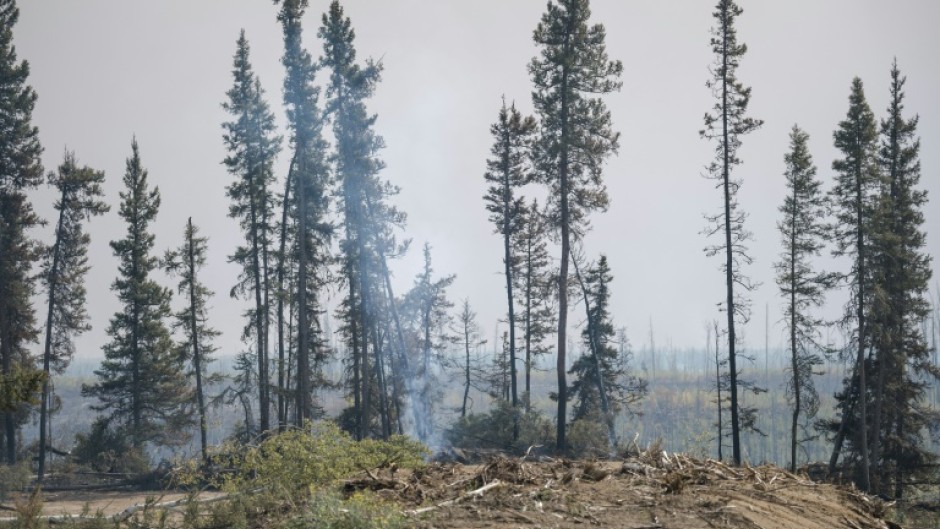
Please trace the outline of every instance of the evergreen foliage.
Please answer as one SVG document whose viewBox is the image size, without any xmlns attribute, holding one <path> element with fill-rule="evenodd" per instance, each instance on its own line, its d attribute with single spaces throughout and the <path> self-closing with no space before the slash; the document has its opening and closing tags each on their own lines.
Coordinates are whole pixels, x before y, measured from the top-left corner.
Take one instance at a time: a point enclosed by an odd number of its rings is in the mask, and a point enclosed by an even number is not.
<svg viewBox="0 0 940 529">
<path fill-rule="evenodd" d="M 404 319 L 408 322 L 409 335 L 414 346 L 412 350 L 416 353 L 414 372 L 404 375 L 413 377 L 413 390 L 409 392 L 416 408 L 415 426 L 418 439 L 422 442 L 427 443 L 432 440 L 436 426 L 436 403 L 440 401 L 441 389 L 438 382 L 436 370 L 445 364 L 445 352 L 451 341 L 447 332 L 451 319 L 449 311 L 454 305 L 447 297 L 446 291 L 453 283 L 455 279 L 454 275 L 435 278 L 432 265 L 431 246 L 425 243 L 423 251 L 423 269 L 416 277 L 412 288 L 406 295 L 403 304 Z"/>
<path fill-rule="evenodd" d="M 715 158 L 707 167 L 707 177 L 716 181 L 716 187 L 722 191 L 723 206 L 719 214 L 705 216 L 708 223 L 705 233 L 709 238 L 716 237 L 720 241 L 705 248 L 707 256 L 723 256 L 721 268 L 725 275 L 726 296 L 721 308 L 727 316 L 728 355 L 730 391 L 732 447 L 735 465 L 742 463 L 740 433 L 756 410 L 741 407 L 738 396 L 739 388 L 744 384 L 739 379 L 738 355 L 739 335 L 735 327 L 736 323 L 746 323 L 750 316 L 750 302 L 743 293 L 752 291 L 756 286 L 744 273 L 743 267 L 752 263 L 746 244 L 753 236 L 744 226 L 747 215 L 740 208 L 737 197 L 742 180 L 732 175 L 733 168 L 742 163 L 737 153 L 743 136 L 760 128 L 762 121 L 746 116 L 752 90 L 738 81 L 736 71 L 748 47 L 737 40 L 735 21 L 744 11 L 732 0 L 719 0 L 713 15 L 716 21 L 710 42 L 716 60 L 709 70 L 712 76 L 706 84 L 716 99 L 712 113 L 706 113 L 704 119 L 705 128 L 699 132 L 702 137 L 715 142 Z"/>
<path fill-rule="evenodd" d="M 514 273 L 515 293 L 518 297 L 519 312 L 517 320 L 522 333 L 521 346 L 524 351 L 525 381 L 523 399 L 527 411 L 531 409 L 531 386 L 532 372 L 539 357 L 550 354 L 551 348 L 548 341 L 555 329 L 555 308 L 554 301 L 557 294 L 557 272 L 553 268 L 548 252 L 548 225 L 537 201 L 534 200 L 520 211 L 520 229 L 513 240 L 513 258 L 518 270 Z"/>
<path fill-rule="evenodd" d="M 388 438 L 392 432 L 392 417 L 386 367 L 393 362 L 387 311 L 382 309 L 389 303 L 381 266 L 385 255 L 397 251 L 389 228 L 405 219 L 401 214 L 385 205 L 385 198 L 398 190 L 382 183 L 378 175 L 385 165 L 377 155 L 384 146 L 384 140 L 373 131 L 377 116 L 368 113 L 366 102 L 373 94 L 381 77 L 382 65 L 369 60 L 362 64 L 357 62 L 354 29 L 339 2 L 333 1 L 323 18 L 318 34 L 323 41 L 323 65 L 330 68 L 331 74 L 326 93 L 327 97 L 326 109 L 332 120 L 336 147 L 332 158 L 339 187 L 344 234 L 340 244 L 346 294 L 338 315 L 342 322 L 341 332 L 346 342 L 348 353 L 347 390 L 353 399 L 354 434 L 358 440 L 373 434 Z"/>
<path fill-rule="evenodd" d="M 853 374 L 846 382 L 845 390 L 837 396 L 840 417 L 829 427 L 836 430 L 830 467 L 832 471 L 841 452 L 844 440 L 848 440 L 858 483 L 863 490 L 870 490 L 870 456 L 868 440 L 868 428 L 855 426 L 868 423 L 868 398 L 858 398 L 868 392 L 866 352 L 871 345 L 871 338 L 867 320 L 871 310 L 872 275 L 870 268 L 874 215 L 880 183 L 875 156 L 877 135 L 876 120 L 866 100 L 862 81 L 856 77 L 852 83 L 847 115 L 834 133 L 835 146 L 843 156 L 832 163 L 836 175 L 836 184 L 831 193 L 834 207 L 836 224 L 831 228 L 835 243 L 834 255 L 848 257 L 852 263 L 850 271 L 842 276 L 851 289 L 851 299 L 846 308 L 842 323 L 850 334 L 851 340 L 847 347 L 856 352 Z M 851 418 L 857 415 L 858 423 Z"/>
<path fill-rule="evenodd" d="M 250 299 L 254 305 L 246 313 L 247 321 L 243 337 L 255 339 L 257 367 L 260 381 L 258 385 L 261 429 L 267 431 L 270 427 L 271 392 L 269 346 L 269 336 L 273 272 L 271 268 L 275 239 L 274 213 L 278 205 L 273 189 L 274 181 L 273 163 L 279 152 L 281 138 L 277 136 L 274 117 L 264 98 L 264 93 L 250 63 L 250 47 L 243 30 L 238 39 L 233 68 L 234 85 L 227 93 L 228 100 L 222 105 L 233 120 L 223 124 L 224 133 L 223 137 L 228 154 L 223 162 L 235 180 L 227 186 L 227 194 L 231 201 L 229 216 L 238 220 L 246 241 L 236 249 L 229 259 L 241 267 L 237 284 L 231 290 L 231 296 Z"/>
<path fill-rule="evenodd" d="M 320 89 L 315 83 L 315 77 L 320 67 L 303 47 L 301 38 L 302 28 L 301 20 L 307 5 L 306 0 L 284 0 L 278 17 L 284 32 L 285 51 L 282 61 L 286 71 L 284 83 L 284 97 L 294 161 L 294 169 L 288 187 L 294 191 L 292 212 L 296 219 L 296 242 L 291 251 L 297 264 L 296 304 L 297 316 L 297 331 L 295 405 L 295 425 L 300 426 L 320 413 L 314 397 L 316 388 L 325 384 L 322 374 L 322 366 L 330 354 L 323 341 L 319 320 L 323 311 L 321 303 L 321 291 L 330 280 L 327 266 L 331 260 L 330 249 L 334 228 L 328 219 L 330 175 L 327 157 L 327 144 L 321 135 L 325 120 L 319 106 Z"/>
<path fill-rule="evenodd" d="M 880 197 L 876 214 L 878 233 L 874 239 L 875 253 L 874 263 L 875 290 L 872 322 L 877 374 L 874 398 L 872 457 L 874 464 L 872 478 L 874 490 L 901 500 L 906 480 L 928 478 L 939 457 L 927 449 L 927 434 L 940 428 L 940 410 L 926 406 L 930 382 L 940 379 L 940 366 L 931 361 L 931 351 L 921 324 L 932 313 L 928 297 L 932 258 L 927 254 L 924 209 L 927 204 L 927 192 L 921 188 L 920 140 L 917 135 L 919 116 L 905 117 L 904 106 L 906 77 L 902 76 L 895 60 L 891 70 L 890 99 L 886 118 L 881 120 L 877 162 L 882 176 Z"/>
<path fill-rule="evenodd" d="M 87 167 L 78 167 L 73 153 L 67 152 L 57 172 L 49 174 L 48 181 L 59 192 L 54 207 L 58 214 L 55 233 L 55 241 L 46 253 L 42 276 L 48 298 L 44 348 L 42 364 L 45 376 L 40 407 L 39 454 L 38 480 L 44 478 L 50 391 L 50 377 L 53 372 L 59 375 L 63 373 L 74 356 L 74 338 L 90 329 L 89 317 L 85 307 L 86 299 L 85 276 L 90 267 L 87 254 L 91 238 L 84 225 L 91 217 L 105 214 L 110 208 L 102 199 L 105 174 Z"/>
<path fill-rule="evenodd" d="M 6 379 L 15 380 L 15 371 L 24 372 L 33 362 L 27 346 L 37 339 L 38 333 L 31 298 L 35 291 L 35 278 L 33 267 L 41 258 L 41 246 L 30 235 L 30 230 L 42 223 L 33 208 L 27 193 L 42 184 L 43 170 L 40 158 L 42 151 L 38 136 L 38 130 L 32 123 L 32 115 L 37 99 L 36 93 L 27 83 L 30 71 L 28 62 L 18 60 L 13 40 L 13 29 L 18 20 L 19 12 L 15 0 L 0 0 L 0 94 L 0 137 L 0 210 L 0 313 L 0 374 Z M 6 462 L 12 464 L 16 462 L 17 430 L 26 417 L 26 408 L 23 402 L 3 412 L 3 434 L 0 438 Z"/>
<path fill-rule="evenodd" d="M 558 399 L 556 449 L 565 450 L 565 427 L 567 420 L 567 397 L 566 362 L 569 264 L 572 237 L 581 237 L 588 228 L 588 215 L 595 210 L 606 210 L 609 200 L 602 178 L 602 166 L 608 156 L 617 152 L 619 135 L 612 130 L 611 116 L 600 96 L 620 89 L 621 62 L 609 60 L 605 47 L 606 32 L 602 24 L 589 25 L 590 7 L 588 0 L 551 0 L 533 36 L 540 53 L 530 62 L 529 71 L 534 86 L 533 101 L 541 132 L 534 142 L 533 155 L 536 180 L 548 187 L 549 195 L 547 214 L 551 228 L 557 232 L 561 245 L 558 287 L 557 355 Z"/>
<path fill-rule="evenodd" d="M 217 350 L 211 341 L 221 334 L 208 325 L 208 300 L 214 293 L 205 286 L 199 276 L 206 263 L 208 238 L 198 236 L 198 229 L 189 217 L 184 233 L 184 243 L 176 250 L 167 252 L 163 260 L 168 271 L 179 278 L 176 292 L 186 298 L 186 307 L 175 314 L 174 329 L 182 331 L 184 338 L 178 345 L 179 356 L 191 365 L 186 375 L 195 381 L 195 390 L 192 395 L 196 413 L 199 422 L 200 446 L 203 459 L 208 460 L 208 432 L 206 387 L 221 380 L 218 376 L 208 376 L 207 367 L 213 361 L 212 354 Z"/>
<path fill-rule="evenodd" d="M 126 237 L 111 242 L 112 251 L 119 261 L 119 275 L 111 285 L 122 306 L 111 319 L 107 332 L 111 340 L 104 348 L 105 358 L 96 373 L 97 382 L 82 386 L 82 396 L 97 398 L 98 402 L 92 409 L 105 413 L 105 419 L 110 426 L 127 434 L 132 448 L 141 449 L 148 443 L 159 445 L 175 445 L 185 440 L 184 431 L 191 423 L 191 414 L 185 405 L 191 401 L 190 391 L 166 321 L 172 314 L 170 306 L 171 291 L 159 285 L 150 275 L 159 267 L 159 259 L 152 255 L 154 236 L 149 229 L 156 217 L 160 206 L 159 188 L 150 188 L 147 171 L 142 166 L 136 139 L 132 142 L 132 156 L 126 160 L 126 171 L 123 179 L 126 189 L 120 193 L 121 201 L 119 213 L 127 224 Z"/>
<path fill-rule="evenodd" d="M 514 105 L 508 108 L 504 99 L 497 121 L 490 128 L 494 141 L 484 178 L 489 185 L 484 200 L 496 233 L 502 234 L 504 253 L 503 257 L 508 307 L 508 358 L 511 387 L 511 402 L 514 407 L 519 405 L 517 381 L 516 327 L 515 298 L 513 291 L 515 274 L 518 264 L 512 251 L 514 236 L 522 229 L 523 211 L 525 206 L 523 197 L 517 195 L 519 189 L 531 179 L 529 164 L 531 147 L 536 127 L 535 118 L 528 117 L 524 118 Z"/>
<path fill-rule="evenodd" d="M 568 373 L 575 376 L 568 393 L 575 402 L 572 415 L 572 423 L 580 420 L 603 423 L 607 429 L 609 450 L 613 450 L 617 443 L 614 427 L 614 417 L 624 410 L 635 413 L 631 406 L 642 399 L 648 391 L 646 381 L 631 374 L 617 348 L 616 331 L 609 312 L 610 300 L 610 284 L 613 279 L 606 256 L 602 254 L 596 265 L 590 266 L 581 274 L 578 256 L 574 260 L 576 277 L 582 293 L 586 314 L 585 327 L 582 332 L 582 339 L 589 353 L 576 359 Z"/>
<path fill-rule="evenodd" d="M 808 149 L 809 135 L 795 125 L 790 134 L 790 150 L 784 157 L 786 183 L 788 194 L 779 210 L 784 216 L 778 223 L 783 249 L 776 265 L 778 290 L 785 301 L 784 316 L 788 331 L 790 356 L 789 379 L 785 390 L 792 407 L 790 468 L 794 473 L 797 465 L 797 451 L 801 442 L 800 435 L 807 436 L 807 421 L 814 419 L 819 407 L 819 397 L 813 382 L 813 376 L 818 366 L 823 363 L 820 353 L 827 350 L 827 345 L 823 344 L 821 330 L 826 323 L 812 312 L 823 306 L 826 291 L 834 286 L 835 275 L 815 270 L 812 260 L 820 256 L 830 235 L 824 220 L 828 210 L 828 201 L 821 189 L 821 183 L 816 177 L 816 169 Z"/>
</svg>

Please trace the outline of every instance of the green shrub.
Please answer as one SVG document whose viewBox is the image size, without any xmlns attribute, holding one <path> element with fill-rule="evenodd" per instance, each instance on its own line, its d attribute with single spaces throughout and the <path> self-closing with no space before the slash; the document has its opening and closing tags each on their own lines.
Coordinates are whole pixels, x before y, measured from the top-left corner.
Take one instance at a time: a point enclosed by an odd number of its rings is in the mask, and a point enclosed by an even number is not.
<svg viewBox="0 0 940 529">
<path fill-rule="evenodd" d="M 335 492 L 318 492 L 311 499 L 304 513 L 300 516 L 288 520 L 280 525 L 278 529 L 396 529 L 408 527 L 407 521 L 397 506 L 382 501 L 368 494 L 357 494 L 345 501 Z"/>
<path fill-rule="evenodd" d="M 147 473 L 150 469 L 150 460 L 142 450 L 134 447 L 128 442 L 129 436 L 123 432 L 112 428 L 106 419 L 100 417 L 94 421 L 88 433 L 80 433 L 76 435 L 76 445 L 72 452 L 77 463 L 100 472 L 114 472 L 138 474 Z"/>
<path fill-rule="evenodd" d="M 609 443 L 607 427 L 602 421 L 590 418 L 576 420 L 569 424 L 567 433 L 568 451 L 572 457 L 605 457 L 610 455 L 611 450 Z"/>
<path fill-rule="evenodd" d="M 495 407 L 485 414 L 471 414 L 458 420 L 448 433 L 448 438 L 453 445 L 462 448 L 474 448 L 495 449 L 522 452 L 531 446 L 549 446 L 553 443 L 554 427 L 552 422 L 535 410 L 527 412 L 520 409 L 515 409 L 507 402 L 498 402 Z M 513 442 L 513 423 L 517 418 L 519 423 L 519 438 Z"/>
<path fill-rule="evenodd" d="M 31 472 L 26 462 L 23 462 L 15 465 L 10 465 L 0 464 L 0 501 L 6 500 L 11 492 L 24 491 L 29 484 L 31 477 Z"/>
<path fill-rule="evenodd" d="M 394 436 L 388 441 L 368 440 L 357 442 L 331 422 L 319 422 L 304 430 L 295 429 L 272 435 L 256 446 L 247 447 L 232 443 L 225 445 L 212 456 L 212 467 L 224 469 L 211 484 L 231 493 L 241 493 L 262 490 L 292 500 L 299 500 L 309 495 L 312 490 L 363 469 L 374 469 L 394 464 L 403 468 L 422 466 L 428 454 L 426 447 L 408 437 Z M 199 461 L 190 461 L 175 477 L 180 485 L 193 487 L 203 485 Z"/>
</svg>

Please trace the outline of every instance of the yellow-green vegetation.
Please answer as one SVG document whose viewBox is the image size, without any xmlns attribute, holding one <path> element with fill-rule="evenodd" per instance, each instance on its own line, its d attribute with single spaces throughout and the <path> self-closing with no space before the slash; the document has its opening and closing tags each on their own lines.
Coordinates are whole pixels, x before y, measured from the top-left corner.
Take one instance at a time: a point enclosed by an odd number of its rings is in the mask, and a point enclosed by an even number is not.
<svg viewBox="0 0 940 529">
<path fill-rule="evenodd" d="M 302 429 L 294 429 L 272 435 L 253 446 L 227 444 L 212 453 L 208 467 L 199 460 L 186 462 L 177 473 L 176 481 L 179 486 L 195 489 L 207 485 L 229 494 L 228 500 L 209 505 L 207 511 L 201 513 L 197 508 L 187 509 L 186 527 L 250 528 L 259 526 L 297 529 L 309 527 L 340 528 L 373 528 L 380 529 L 404 527 L 399 508 L 366 495 L 357 495 L 345 500 L 333 489 L 339 480 L 358 472 L 387 467 L 416 468 L 424 465 L 429 453 L 425 446 L 407 437 L 395 435 L 386 441 L 370 439 L 357 442 L 331 422 L 321 422 Z"/>
</svg>

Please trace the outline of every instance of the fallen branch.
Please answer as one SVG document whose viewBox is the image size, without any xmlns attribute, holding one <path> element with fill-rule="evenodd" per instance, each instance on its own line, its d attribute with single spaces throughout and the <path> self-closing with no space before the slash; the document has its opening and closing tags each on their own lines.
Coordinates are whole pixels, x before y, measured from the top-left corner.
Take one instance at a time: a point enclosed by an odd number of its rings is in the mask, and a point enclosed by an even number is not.
<svg viewBox="0 0 940 529">
<path fill-rule="evenodd" d="M 455 499 L 442 502 L 436 505 L 417 509 L 403 511 L 404 514 L 409 515 L 418 515 L 441 508 L 448 507 L 456 505 L 465 500 L 475 497 L 480 497 L 487 491 L 503 485 L 501 481 L 497 479 L 477 489 L 470 491 Z"/>
</svg>

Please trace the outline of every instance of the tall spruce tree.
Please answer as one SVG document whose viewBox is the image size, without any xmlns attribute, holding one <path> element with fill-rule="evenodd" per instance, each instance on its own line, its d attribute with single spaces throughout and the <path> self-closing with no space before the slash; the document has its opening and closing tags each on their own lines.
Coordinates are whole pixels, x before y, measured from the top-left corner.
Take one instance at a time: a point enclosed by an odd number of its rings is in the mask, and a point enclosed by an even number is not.
<svg viewBox="0 0 940 529">
<path fill-rule="evenodd" d="M 588 227 L 588 215 L 594 210 L 607 210 L 608 197 L 602 178 L 602 166 L 607 157 L 617 151 L 619 135 L 612 130 L 611 115 L 599 95 L 619 90 L 623 64 L 608 59 L 605 43 L 606 33 L 603 24 L 589 25 L 590 5 L 589 0 L 551 0 L 532 37 L 541 51 L 530 63 L 529 70 L 534 85 L 533 100 L 542 131 L 534 143 L 533 156 L 538 181 L 549 187 L 548 217 L 551 225 L 559 234 L 561 249 L 558 288 L 557 364 L 558 400 L 556 451 L 566 450 L 567 394 L 566 364 L 569 263 L 572 237 L 581 236 Z"/>
<path fill-rule="evenodd" d="M 344 236 L 341 246 L 346 294 L 340 314 L 343 324 L 341 330 L 346 339 L 349 352 L 350 377 L 355 423 L 353 434 L 362 439 L 372 431 L 373 410 L 380 414 L 381 436 L 386 437 L 391 434 L 387 391 L 384 369 L 388 347 L 383 348 L 381 317 L 382 284 L 377 274 L 376 242 L 367 212 L 366 194 L 378 184 L 377 175 L 385 165 L 376 155 L 384 146 L 384 141 L 373 131 L 377 116 L 369 114 L 365 102 L 372 96 L 381 76 L 382 65 L 369 60 L 362 64 L 357 63 L 355 32 L 339 1 L 332 1 L 328 12 L 324 14 L 318 34 L 323 41 L 324 53 L 321 62 L 332 70 L 327 88 L 327 112 L 332 117 L 336 149 L 333 157 L 342 205 Z"/>
<path fill-rule="evenodd" d="M 875 388 L 872 396 L 871 447 L 873 491 L 885 496 L 892 494 L 898 499 L 902 498 L 905 481 L 926 477 L 938 458 L 926 448 L 925 431 L 940 424 L 937 412 L 926 407 L 930 381 L 940 377 L 940 367 L 931 361 L 930 348 L 921 325 L 931 314 L 928 294 L 932 260 L 926 252 L 923 209 L 927 202 L 927 194 L 920 186 L 921 167 L 919 157 L 920 141 L 917 135 L 918 115 L 908 118 L 904 116 L 905 81 L 895 61 L 891 69 L 890 99 L 886 118 L 880 122 L 880 139 L 876 157 L 882 179 L 875 215 L 876 230 L 872 237 L 874 286 L 871 325 L 874 350 Z"/>
<path fill-rule="evenodd" d="M 699 135 L 715 142 L 715 158 L 707 167 L 708 177 L 716 181 L 716 187 L 721 190 L 723 206 L 720 213 L 706 216 L 709 226 L 705 231 L 708 237 L 718 237 L 720 242 L 706 248 L 707 256 L 723 256 L 721 268 L 725 275 L 726 294 L 723 306 L 727 319 L 728 352 L 731 428 L 733 460 L 736 465 L 741 464 L 741 448 L 742 410 L 739 406 L 738 353 L 739 336 L 736 330 L 736 323 L 745 323 L 750 317 L 749 302 L 742 293 L 751 291 L 755 286 L 743 273 L 743 266 L 753 262 L 745 247 L 752 234 L 744 226 L 747 215 L 740 209 L 737 196 L 742 180 L 732 175 L 733 169 L 742 162 L 737 153 L 743 136 L 761 127 L 762 121 L 746 116 L 751 93 L 737 78 L 737 69 L 747 49 L 746 45 L 738 42 L 735 26 L 736 19 L 744 11 L 732 0 L 719 0 L 713 15 L 716 21 L 710 42 L 715 61 L 710 69 L 712 77 L 706 84 L 717 100 L 711 113 L 706 113 L 704 120 L 705 126 Z"/>
<path fill-rule="evenodd" d="M 85 275 L 89 269 L 87 253 L 91 238 L 84 225 L 91 217 L 101 215 L 110 210 L 109 206 L 102 200 L 104 173 L 87 167 L 78 167 L 73 153 L 67 152 L 57 172 L 49 174 L 48 181 L 59 194 L 53 208 L 59 213 L 55 231 L 55 241 L 46 254 L 42 276 L 47 294 L 47 313 L 42 364 L 45 376 L 40 406 L 39 434 L 38 477 L 40 482 L 44 479 L 49 417 L 50 379 L 52 373 L 62 374 L 74 356 L 74 338 L 90 329 L 86 307 Z"/>
<path fill-rule="evenodd" d="M 37 338 L 35 315 L 30 299 L 35 290 L 35 277 L 32 267 L 41 257 L 39 244 L 29 236 L 29 230 L 42 222 L 32 209 L 27 192 L 39 186 L 43 179 L 43 170 L 40 158 L 42 151 L 38 136 L 38 129 L 32 125 L 32 114 L 37 98 L 35 91 L 28 85 L 29 67 L 27 62 L 18 60 L 13 42 L 13 28 L 18 20 L 19 12 L 14 0 L 0 0 L 0 90 L 4 95 L 0 100 L 0 170 L 0 361 L 0 375 L 6 380 L 22 379 L 15 373 L 26 374 L 33 363 L 26 346 Z M 11 464 L 16 460 L 17 432 L 19 424 L 25 417 L 25 406 L 21 405 L 3 411 L 3 434 L 0 439 L 6 461 Z"/>
<path fill-rule="evenodd" d="M 843 276 L 851 288 L 851 299 L 846 308 L 842 324 L 851 328 L 852 340 L 850 346 L 855 348 L 854 375 L 846 380 L 845 390 L 838 397 L 840 414 L 830 466 L 834 468 L 848 434 L 858 466 L 856 474 L 860 488 L 870 491 L 870 456 L 868 438 L 868 405 L 867 399 L 868 389 L 866 353 L 871 344 L 867 318 L 871 309 L 871 244 L 876 200 L 880 185 L 880 178 L 875 161 L 877 133 L 875 118 L 865 98 L 862 80 L 856 77 L 852 83 L 847 115 L 834 133 L 835 146 L 843 156 L 831 165 L 836 174 L 836 184 L 832 192 L 836 223 L 832 231 L 836 245 L 834 256 L 849 256 L 852 262 L 851 270 Z M 859 418 L 856 423 L 853 417 L 856 413 Z"/>
<path fill-rule="evenodd" d="M 179 278 L 177 293 L 186 297 L 186 306 L 175 315 L 174 329 L 182 329 L 184 338 L 178 345 L 180 357 L 185 359 L 191 364 L 188 374 L 195 382 L 195 391 L 192 395 L 198 418 L 200 439 L 200 447 L 203 460 L 208 463 L 208 406 L 205 387 L 218 381 L 219 377 L 209 377 L 207 371 L 208 364 L 213 361 L 212 354 L 216 349 L 211 340 L 221 334 L 208 325 L 208 299 L 214 294 L 200 279 L 199 275 L 205 266 L 207 258 L 207 238 L 198 236 L 199 229 L 193 224 L 191 216 L 185 227 L 183 244 L 177 249 L 166 253 L 164 263 L 168 271 Z"/>
<path fill-rule="evenodd" d="M 111 246 L 115 256 L 119 259 L 118 277 L 111 286 L 122 306 L 111 319 L 107 332 L 111 340 L 104 348 L 105 358 L 96 372 L 97 382 L 82 387 L 83 396 L 97 398 L 99 402 L 91 408 L 106 413 L 106 421 L 128 436 L 131 446 L 138 450 L 143 449 L 145 444 L 172 445 L 182 441 L 182 434 L 192 421 L 186 405 L 190 400 L 190 394 L 181 363 L 175 351 L 166 320 L 172 315 L 170 307 L 171 291 L 159 285 L 150 275 L 159 265 L 158 258 L 151 255 L 155 237 L 149 230 L 159 211 L 160 197 L 159 188 L 150 189 L 147 172 L 142 166 L 136 139 L 132 142 L 132 156 L 127 159 L 124 180 L 126 190 L 120 193 L 121 201 L 119 214 L 127 222 L 127 234 L 123 239 L 112 241 Z"/>
<path fill-rule="evenodd" d="M 524 350 L 524 385 L 523 400 L 527 411 L 531 410 L 531 388 L 532 372 L 538 357 L 548 354 L 551 350 L 548 339 L 554 331 L 555 316 L 553 300 L 557 294 L 554 278 L 555 272 L 552 268 L 547 246 L 548 238 L 548 225 L 537 201 L 534 200 L 520 211 L 520 229 L 513 241 L 513 255 L 518 271 L 514 274 L 515 292 L 518 297 L 519 314 L 517 319 L 522 332 L 521 343 Z"/>
<path fill-rule="evenodd" d="M 518 263 L 512 250 L 514 237 L 522 228 L 521 223 L 525 206 L 523 197 L 517 196 L 519 189 L 531 179 L 529 168 L 531 144 L 537 126 L 534 118 L 523 116 L 514 106 L 507 107 L 504 97 L 497 121 L 490 128 L 494 141 L 484 178 L 489 185 L 484 198 L 491 222 L 495 225 L 495 231 L 503 237 L 503 260 L 507 299 L 509 370 L 511 385 L 511 403 L 514 408 L 519 406 L 517 379 L 516 329 L 517 325 L 513 288 L 516 282 L 514 278 Z M 518 423 L 514 428 L 514 437 L 518 437 Z"/>
<path fill-rule="evenodd" d="M 828 200 L 821 190 L 821 183 L 816 177 L 817 171 L 808 149 L 809 135 L 795 125 L 790 134 L 790 150 L 785 156 L 785 175 L 788 194 L 779 210 L 784 216 L 778 223 L 783 249 L 776 265 L 778 290 L 785 301 L 784 314 L 789 336 L 790 362 L 786 393 L 792 407 L 790 454 L 790 469 L 795 473 L 801 428 L 805 433 L 807 421 L 813 419 L 819 407 L 819 397 L 813 381 L 815 367 L 822 364 L 820 353 L 825 350 L 820 330 L 825 322 L 811 312 L 824 304 L 826 291 L 834 286 L 835 275 L 814 270 L 812 260 L 819 256 L 829 238 L 825 218 L 828 211 Z"/>
<path fill-rule="evenodd" d="M 223 162 L 235 180 L 227 186 L 227 194 L 231 201 L 229 216 L 238 220 L 245 238 L 245 244 L 237 247 L 230 260 L 241 267 L 238 282 L 231 290 L 232 297 L 243 297 L 253 300 L 252 308 L 246 312 L 248 321 L 243 335 L 255 340 L 258 375 L 259 409 L 260 428 L 266 432 L 270 427 L 271 392 L 269 348 L 270 300 L 272 293 L 270 262 L 273 253 L 274 233 L 273 213 L 278 206 L 273 190 L 274 180 L 273 163 L 280 149 L 280 138 L 277 134 L 273 115 L 264 99 L 264 93 L 250 63 L 250 47 L 243 29 L 238 39 L 233 68 L 234 85 L 227 93 L 227 101 L 222 105 L 233 120 L 223 124 L 223 137 L 228 153 Z"/>
<path fill-rule="evenodd" d="M 319 66 L 302 45 L 302 17 L 307 5 L 307 0 L 283 0 L 278 19 L 283 27 L 285 50 L 282 61 L 286 71 L 284 86 L 284 102 L 286 107 L 295 167 L 292 176 L 293 201 L 296 205 L 296 244 L 293 251 L 297 261 L 296 307 L 298 312 L 296 364 L 295 421 L 298 426 L 313 418 L 315 411 L 313 381 L 318 364 L 326 351 L 318 321 L 322 309 L 319 298 L 321 291 L 328 279 L 327 270 L 333 227 L 328 221 L 330 177 L 327 156 L 327 145 L 322 136 L 324 117 L 319 107 L 320 89 L 314 82 Z"/>
</svg>

